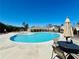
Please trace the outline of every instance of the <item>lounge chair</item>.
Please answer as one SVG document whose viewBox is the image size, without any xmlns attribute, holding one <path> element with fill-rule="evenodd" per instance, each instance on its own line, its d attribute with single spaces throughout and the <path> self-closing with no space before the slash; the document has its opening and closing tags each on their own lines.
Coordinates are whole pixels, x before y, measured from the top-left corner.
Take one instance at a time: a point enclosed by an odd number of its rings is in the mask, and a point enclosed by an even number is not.
<svg viewBox="0 0 79 59">
<path fill-rule="evenodd" d="M 52 45 L 53 51 L 55 54 L 52 55 L 54 56 L 50 59 L 58 59 L 56 58 L 61 59 L 66 59 L 66 57 L 63 51 L 59 49 L 61 48 L 53 46 Z"/>
<path fill-rule="evenodd" d="M 59 39 L 55 39 L 54 42 L 54 46 L 58 46 L 58 42 L 57 44 L 58 40 Z"/>
<path fill-rule="evenodd" d="M 67 56 L 67 59 L 79 59 L 79 56 L 76 54 L 71 53 L 71 54 Z"/>
</svg>

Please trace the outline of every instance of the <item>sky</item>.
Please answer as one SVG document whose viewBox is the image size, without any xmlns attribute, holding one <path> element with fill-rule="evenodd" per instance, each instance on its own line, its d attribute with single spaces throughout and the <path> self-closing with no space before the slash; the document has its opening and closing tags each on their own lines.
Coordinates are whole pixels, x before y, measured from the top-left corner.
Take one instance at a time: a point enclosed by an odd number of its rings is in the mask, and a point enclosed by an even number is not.
<svg viewBox="0 0 79 59">
<path fill-rule="evenodd" d="M 79 23 L 79 0 L 0 0 L 0 22 L 2 22 L 6 24 L 18 26 L 22 26 L 22 23 L 25 22 L 29 24 L 30 26 L 35 25 L 39 25 L 54 24 L 58 24 L 56 25 L 64 24 L 66 18 L 68 15 L 70 19 L 72 24 L 75 25 L 78 21 Z"/>
</svg>

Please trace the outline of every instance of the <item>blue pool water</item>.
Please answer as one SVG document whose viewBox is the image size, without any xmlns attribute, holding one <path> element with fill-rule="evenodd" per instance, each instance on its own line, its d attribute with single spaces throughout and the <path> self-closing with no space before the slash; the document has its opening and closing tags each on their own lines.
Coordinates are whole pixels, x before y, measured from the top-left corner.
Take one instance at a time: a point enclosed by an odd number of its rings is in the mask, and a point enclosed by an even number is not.
<svg viewBox="0 0 79 59">
<path fill-rule="evenodd" d="M 31 43 L 46 42 L 52 40 L 59 37 L 60 35 L 55 33 L 45 32 L 35 32 L 37 33 L 33 33 L 29 35 L 25 34 L 21 34 L 15 35 L 10 38 L 12 41 L 18 42 Z"/>
</svg>

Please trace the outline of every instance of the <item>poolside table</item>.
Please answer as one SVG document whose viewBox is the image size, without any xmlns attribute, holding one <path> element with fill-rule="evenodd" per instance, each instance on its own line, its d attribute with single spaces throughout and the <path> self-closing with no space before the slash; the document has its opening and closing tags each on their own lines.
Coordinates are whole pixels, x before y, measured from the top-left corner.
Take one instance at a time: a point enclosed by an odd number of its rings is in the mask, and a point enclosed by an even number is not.
<svg viewBox="0 0 79 59">
<path fill-rule="evenodd" d="M 69 43 L 65 41 L 59 41 L 58 44 L 60 48 L 60 49 L 69 54 L 71 53 L 78 54 L 79 54 L 79 46 L 73 43 Z"/>
</svg>

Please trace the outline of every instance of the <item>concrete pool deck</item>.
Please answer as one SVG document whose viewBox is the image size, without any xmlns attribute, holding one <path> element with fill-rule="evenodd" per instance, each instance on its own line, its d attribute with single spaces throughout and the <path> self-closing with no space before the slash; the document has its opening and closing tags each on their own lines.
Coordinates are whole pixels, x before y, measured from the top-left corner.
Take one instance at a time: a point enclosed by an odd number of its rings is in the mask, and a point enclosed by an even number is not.
<svg viewBox="0 0 79 59">
<path fill-rule="evenodd" d="M 0 35 L 0 59 L 51 59 L 52 53 L 52 49 L 51 44 L 46 43 L 44 44 L 20 44 L 12 43 L 14 42 L 10 41 L 10 37 L 16 34 L 18 34 L 18 32 L 16 32 L 12 33 L 4 34 Z M 78 39 L 73 41 L 76 42 L 78 44 L 79 44 L 79 40 Z M 60 37 L 59 40 L 64 40 L 64 38 L 62 37 Z M 53 42 L 52 43 L 53 45 Z"/>
</svg>

